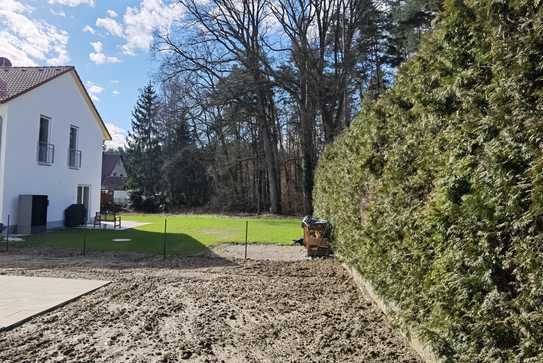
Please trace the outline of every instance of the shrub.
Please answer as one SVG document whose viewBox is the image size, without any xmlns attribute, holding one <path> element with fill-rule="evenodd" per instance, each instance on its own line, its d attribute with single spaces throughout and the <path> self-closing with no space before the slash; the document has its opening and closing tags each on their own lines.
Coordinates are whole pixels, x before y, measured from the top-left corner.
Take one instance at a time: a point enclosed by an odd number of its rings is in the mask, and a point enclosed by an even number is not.
<svg viewBox="0 0 543 363">
<path fill-rule="evenodd" d="M 398 308 L 397 321 L 402 324 L 414 324 L 440 355 L 452 361 L 543 361 L 543 353 L 543 2 L 522 0 L 508 1 L 473 0 L 469 1 L 446 1 L 432 33 L 423 41 L 419 53 L 399 69 L 394 87 L 376 102 L 364 104 L 363 111 L 350 128 L 325 150 L 317 171 L 314 195 L 317 216 L 329 219 L 334 226 L 334 247 L 346 261 L 360 270 L 382 296 Z"/>
<path fill-rule="evenodd" d="M 130 198 L 130 206 L 133 210 L 140 211 L 142 210 L 143 203 L 144 197 L 143 199 L 143 194 L 141 191 L 133 190 L 135 191 L 131 191 L 129 198 Z"/>
<path fill-rule="evenodd" d="M 160 195 L 156 195 L 144 196 L 142 192 L 136 191 L 132 191 L 130 194 L 130 205 L 133 210 L 148 213 L 157 213 L 163 209 L 163 201 Z"/>
<path fill-rule="evenodd" d="M 156 213 L 162 210 L 162 202 L 160 197 L 158 196 L 150 196 L 143 199 L 141 207 L 141 210 L 146 213 Z"/>
</svg>

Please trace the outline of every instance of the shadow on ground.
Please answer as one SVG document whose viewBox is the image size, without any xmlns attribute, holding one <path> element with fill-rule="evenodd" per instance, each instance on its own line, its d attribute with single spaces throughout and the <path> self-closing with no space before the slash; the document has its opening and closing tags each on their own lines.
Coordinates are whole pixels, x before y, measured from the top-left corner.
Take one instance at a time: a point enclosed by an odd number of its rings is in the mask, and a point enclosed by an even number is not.
<svg viewBox="0 0 543 363">
<path fill-rule="evenodd" d="M 0 267 L 10 267 L 10 258 L 2 258 L 9 256 L 15 262 L 12 266 L 24 264 L 32 267 L 34 258 L 39 256 L 41 261 L 40 266 L 46 261 L 50 262 L 49 267 L 85 264 L 90 266 L 120 268 L 190 268 L 228 266 L 237 264 L 216 254 L 207 246 L 189 235 L 182 233 L 170 233 L 166 235 L 162 233 L 132 229 L 125 230 L 75 229 L 65 229 L 25 237 L 25 241 L 0 241 Z"/>
</svg>

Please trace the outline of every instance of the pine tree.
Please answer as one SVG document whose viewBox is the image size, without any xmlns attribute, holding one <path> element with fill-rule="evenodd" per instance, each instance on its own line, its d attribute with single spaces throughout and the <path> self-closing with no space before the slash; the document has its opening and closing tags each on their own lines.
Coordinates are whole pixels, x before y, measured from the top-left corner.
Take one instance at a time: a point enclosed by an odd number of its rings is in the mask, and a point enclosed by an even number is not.
<svg viewBox="0 0 543 363">
<path fill-rule="evenodd" d="M 387 35 L 385 41 L 388 49 L 385 54 L 385 58 L 388 64 L 393 67 L 397 67 L 404 62 L 417 51 L 422 35 L 431 29 L 431 25 L 432 21 L 437 15 L 442 6 L 443 0 L 388 0 L 384 2 L 388 8 L 386 20 L 386 31 Z"/>
<path fill-rule="evenodd" d="M 208 200 L 209 190 L 208 191 L 209 180 L 205 163 L 202 160 L 202 153 L 196 146 L 188 125 L 188 119 L 189 109 L 183 102 L 184 97 L 181 89 L 176 83 L 170 83 L 164 87 L 162 94 L 160 133 L 161 134 L 162 152 L 164 161 L 162 165 L 162 180 L 161 187 L 164 194 L 165 207 L 175 209 L 201 206 Z"/>
<path fill-rule="evenodd" d="M 159 117 L 158 119 L 159 104 L 158 97 L 152 84 L 150 82 L 141 92 L 132 115 L 131 126 L 133 130 L 128 133 L 127 148 L 127 160 L 128 182 L 131 189 L 133 190 L 132 196 L 133 207 L 139 209 L 156 210 L 158 206 L 161 172 L 161 148 L 159 134 Z"/>
</svg>

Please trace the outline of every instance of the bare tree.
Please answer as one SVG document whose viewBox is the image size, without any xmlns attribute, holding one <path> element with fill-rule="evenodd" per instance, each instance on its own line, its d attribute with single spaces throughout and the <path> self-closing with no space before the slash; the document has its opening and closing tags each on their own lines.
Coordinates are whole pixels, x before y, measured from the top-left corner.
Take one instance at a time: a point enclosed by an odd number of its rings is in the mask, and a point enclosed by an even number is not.
<svg viewBox="0 0 543 363">
<path fill-rule="evenodd" d="M 266 33 L 268 12 L 267 0 L 212 0 L 205 4 L 194 0 L 178 0 L 186 9 L 188 15 L 183 27 L 190 25 L 192 33 L 187 37 L 187 30 L 178 29 L 185 36 L 174 38 L 164 34 L 159 42 L 159 50 L 171 52 L 177 56 L 175 58 L 182 66 L 177 69 L 187 69 L 205 72 L 219 79 L 224 78 L 234 67 L 241 66 L 251 77 L 251 81 L 254 85 L 254 95 L 255 115 L 262 143 L 268 177 L 270 197 L 270 212 L 281 213 L 281 190 L 278 146 L 278 135 L 272 85 L 264 69 L 266 61 L 262 40 Z"/>
<path fill-rule="evenodd" d="M 339 132 L 351 122 L 351 86 L 358 54 L 355 48 L 355 37 L 359 29 L 360 19 L 363 8 L 368 4 L 362 0 L 278 0 L 270 3 L 271 10 L 289 41 L 288 46 L 278 50 L 286 50 L 294 67 L 283 67 L 277 71 L 272 71 L 278 84 L 290 93 L 297 103 L 302 145 L 304 204 L 304 213 L 312 214 L 312 196 L 314 172 L 317 158 L 317 153 L 314 141 L 319 116 L 322 123 L 325 143 L 331 143 Z"/>
<path fill-rule="evenodd" d="M 192 137 L 209 158 L 217 197 L 228 196 L 233 210 L 269 210 L 275 214 L 287 209 L 298 212 L 302 204 L 304 213 L 311 214 L 314 172 L 320 152 L 349 124 L 363 97 L 376 98 L 385 88 L 391 74 L 391 60 L 398 58 L 391 38 L 390 16 L 386 16 L 387 6 L 379 8 L 379 4 L 389 0 L 207 0 L 178 0 L 186 12 L 169 34 L 159 34 L 155 45 L 163 64 L 160 77 L 163 82 L 180 81 L 184 90 L 175 95 L 184 99 L 180 113 L 188 124 Z"/>
</svg>

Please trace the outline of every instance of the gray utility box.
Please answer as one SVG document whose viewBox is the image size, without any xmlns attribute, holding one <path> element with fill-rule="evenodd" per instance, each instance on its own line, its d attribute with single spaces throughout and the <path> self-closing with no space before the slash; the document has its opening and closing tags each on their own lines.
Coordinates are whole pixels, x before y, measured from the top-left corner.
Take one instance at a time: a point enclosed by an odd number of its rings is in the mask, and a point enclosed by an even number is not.
<svg viewBox="0 0 543 363">
<path fill-rule="evenodd" d="M 49 202 L 47 195 L 19 195 L 19 198 L 17 214 L 17 233 L 22 234 L 27 234 L 43 232 L 47 230 L 47 210 Z"/>
</svg>

